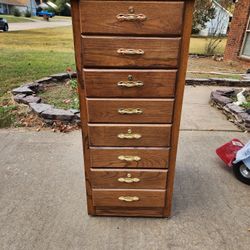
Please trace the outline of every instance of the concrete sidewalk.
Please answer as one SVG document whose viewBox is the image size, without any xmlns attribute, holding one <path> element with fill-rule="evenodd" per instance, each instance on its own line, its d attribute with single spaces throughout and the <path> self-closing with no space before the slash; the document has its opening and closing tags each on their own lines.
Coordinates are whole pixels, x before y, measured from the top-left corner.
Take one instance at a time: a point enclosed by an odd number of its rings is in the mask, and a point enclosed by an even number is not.
<svg viewBox="0 0 250 250">
<path fill-rule="evenodd" d="M 186 91 L 182 127 L 178 154 L 174 198 L 173 217 L 169 219 L 122 218 L 116 217 L 89 217 L 86 212 L 86 200 L 83 185 L 81 133 L 78 131 L 67 134 L 55 133 L 48 131 L 37 132 L 23 129 L 13 130 L 0 130 L 0 249 L 37 250 L 51 249 L 66 250 L 72 249 L 99 250 L 141 249 L 145 250 L 188 249 L 207 250 L 249 249 L 250 243 L 250 226 L 249 209 L 250 205 L 249 186 L 243 184 L 234 178 L 231 171 L 217 158 L 214 152 L 215 148 L 230 139 L 236 137 L 245 142 L 249 139 L 249 134 L 241 133 L 221 116 L 219 111 L 215 110 L 205 103 L 209 95 L 208 87 L 187 87 Z M 198 121 L 198 113 L 208 111 L 210 115 Z M 215 122 L 206 123 L 205 118 Z M 204 101 L 204 108 L 199 106 Z M 215 131 L 206 131 L 210 129 Z"/>
<path fill-rule="evenodd" d="M 35 20 L 37 21 L 32 22 L 18 23 L 9 23 L 9 31 L 17 31 L 34 29 L 47 28 L 51 28 L 68 26 L 72 25 L 71 20 L 61 20 L 50 22 Z"/>
</svg>

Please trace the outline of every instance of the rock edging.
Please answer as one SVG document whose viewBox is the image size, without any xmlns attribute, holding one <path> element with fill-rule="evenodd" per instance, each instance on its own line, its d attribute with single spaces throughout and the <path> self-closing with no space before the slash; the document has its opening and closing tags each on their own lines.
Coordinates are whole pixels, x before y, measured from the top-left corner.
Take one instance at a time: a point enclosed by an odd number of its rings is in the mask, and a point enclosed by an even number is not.
<svg viewBox="0 0 250 250">
<path fill-rule="evenodd" d="M 205 85 L 216 86 L 214 85 L 222 86 L 241 87 L 249 87 L 250 83 L 250 79 L 245 79 L 239 80 L 235 79 L 223 78 L 191 78 L 187 77 L 186 80 L 186 85 Z"/>
<path fill-rule="evenodd" d="M 44 103 L 42 103 L 42 99 L 36 95 L 39 90 L 43 89 L 43 85 L 51 82 L 55 82 L 64 80 L 72 78 L 76 78 L 76 72 L 70 74 L 68 73 L 61 73 L 52 75 L 48 77 L 45 77 L 35 81 L 24 84 L 19 87 L 12 90 L 12 94 L 14 95 L 14 100 L 18 103 L 26 104 L 30 107 L 33 112 L 44 119 L 46 123 L 51 124 L 56 120 L 73 123 L 80 123 L 80 110 L 70 109 L 66 110 L 57 108 L 51 105 Z"/>
<path fill-rule="evenodd" d="M 250 114 L 243 108 L 233 103 L 233 99 L 229 97 L 238 92 L 235 88 L 231 90 L 225 90 L 227 91 L 221 90 L 216 90 L 211 92 L 210 98 L 210 102 L 211 104 L 219 109 L 227 116 L 228 120 L 232 122 L 244 131 L 250 132 Z"/>
</svg>

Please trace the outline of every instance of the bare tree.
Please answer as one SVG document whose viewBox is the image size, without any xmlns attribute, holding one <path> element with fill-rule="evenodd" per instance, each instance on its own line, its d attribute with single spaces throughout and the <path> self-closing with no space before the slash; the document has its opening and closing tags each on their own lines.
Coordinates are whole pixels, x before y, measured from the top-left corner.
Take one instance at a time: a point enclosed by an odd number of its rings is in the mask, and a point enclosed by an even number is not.
<svg viewBox="0 0 250 250">
<path fill-rule="evenodd" d="M 211 20 L 211 25 L 208 32 L 209 38 L 208 37 L 208 42 L 205 49 L 206 49 L 206 53 L 209 55 L 214 55 L 216 50 L 221 43 L 222 41 L 222 37 L 225 30 L 227 30 L 228 20 L 228 15 L 224 10 L 216 9 L 216 13 L 215 18 Z"/>
</svg>

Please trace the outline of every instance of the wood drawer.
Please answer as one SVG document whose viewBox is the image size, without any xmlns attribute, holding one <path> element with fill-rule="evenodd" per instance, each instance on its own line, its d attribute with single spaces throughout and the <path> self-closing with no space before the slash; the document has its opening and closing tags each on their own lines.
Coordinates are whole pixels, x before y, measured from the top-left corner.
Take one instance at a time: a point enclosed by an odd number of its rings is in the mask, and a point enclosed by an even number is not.
<svg viewBox="0 0 250 250">
<path fill-rule="evenodd" d="M 165 147 L 169 146 L 170 142 L 171 130 L 171 125 L 132 125 L 124 124 L 120 125 L 102 124 L 103 125 L 97 124 L 88 124 L 89 134 L 89 140 L 90 146 L 136 146 L 161 147 Z M 138 137 L 132 139 L 120 138 L 118 137 Z"/>
<path fill-rule="evenodd" d="M 174 103 L 174 99 L 140 99 L 142 100 L 134 99 L 87 99 L 88 117 L 88 122 L 99 123 L 171 123 Z"/>
<path fill-rule="evenodd" d="M 86 95 L 89 97 L 135 97 L 139 98 L 152 97 L 163 98 L 170 97 L 174 97 L 175 93 L 175 88 L 176 76 L 177 70 L 122 70 L 84 69 L 83 71 L 84 77 L 84 81 L 86 89 Z"/>
<path fill-rule="evenodd" d="M 90 175 L 91 181 L 91 186 L 94 188 L 125 188 L 123 189 L 131 188 L 157 189 L 165 189 L 167 181 L 167 170 L 131 170 L 127 169 L 123 170 L 107 169 L 91 169 Z"/>
<path fill-rule="evenodd" d="M 82 1 L 80 5 L 81 27 L 82 32 L 88 34 L 119 34 L 162 35 L 177 35 L 181 34 L 184 3 L 182 2 L 154 2 L 150 1 L 146 2 L 130 1 Z M 128 14 L 136 20 L 125 20 L 128 18 Z M 138 14 L 140 14 L 141 19 L 138 19 Z"/>
<path fill-rule="evenodd" d="M 169 159 L 169 148 L 149 148 L 151 149 L 143 148 L 94 148 L 90 148 L 91 166 L 94 168 L 167 168 Z"/>
<path fill-rule="evenodd" d="M 82 41 L 82 54 L 84 67 L 99 67 L 122 68 L 176 68 L 178 65 L 179 47 L 181 38 L 152 38 L 120 37 L 112 37 L 90 36 L 83 36 Z"/>
<path fill-rule="evenodd" d="M 164 208 L 162 207 L 139 207 L 135 208 L 131 207 L 95 207 L 95 211 L 96 215 L 103 216 L 128 216 L 133 217 L 137 216 L 148 217 L 164 217 L 163 214 Z"/>
<path fill-rule="evenodd" d="M 129 190 L 121 189 L 117 190 L 111 189 L 93 189 L 92 191 L 93 205 L 102 207 L 103 206 L 107 206 L 111 207 L 115 206 L 120 207 L 164 207 L 165 203 L 165 191 L 163 190 L 135 190 L 137 189 Z M 133 199 L 129 197 L 138 197 L 133 201 L 126 201 L 120 199 Z"/>
</svg>

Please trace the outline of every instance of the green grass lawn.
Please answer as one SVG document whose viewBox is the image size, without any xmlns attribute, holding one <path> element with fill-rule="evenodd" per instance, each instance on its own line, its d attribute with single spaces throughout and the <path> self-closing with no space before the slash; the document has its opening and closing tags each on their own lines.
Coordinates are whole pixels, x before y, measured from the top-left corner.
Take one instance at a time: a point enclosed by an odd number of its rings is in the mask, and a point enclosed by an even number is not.
<svg viewBox="0 0 250 250">
<path fill-rule="evenodd" d="M 5 92 L 26 82 L 35 80 L 54 73 L 65 72 L 67 67 L 72 67 L 74 70 L 74 52 L 73 47 L 72 32 L 70 27 L 62 28 L 41 29 L 24 31 L 12 32 L 2 34 L 0 46 L 0 96 L 2 96 Z"/>
<path fill-rule="evenodd" d="M 12 15 L 0 15 L 0 18 L 3 18 L 7 20 L 9 24 L 10 23 L 14 23 L 25 22 L 32 22 L 34 21 L 30 18 L 26 18 L 22 16 L 20 17 L 16 17 Z"/>
<path fill-rule="evenodd" d="M 53 84 L 51 83 L 47 85 L 45 90 L 38 93 L 44 103 L 50 104 L 57 108 L 68 109 L 72 108 L 73 109 L 79 109 L 79 104 L 77 88 L 77 81 L 73 79 L 65 83 L 61 83 L 59 84 L 57 83 Z"/>
<path fill-rule="evenodd" d="M 54 16 L 54 17 L 49 19 L 50 22 L 61 21 L 71 21 L 71 17 L 65 16 Z M 31 19 L 36 20 L 44 20 L 43 17 L 36 16 L 32 16 Z"/>
<path fill-rule="evenodd" d="M 59 27 L 61 28 L 41 29 L 24 31 L 10 32 L 1 34 L 0 51 L 0 127 L 19 126 L 16 122 L 22 114 L 22 109 L 13 102 L 11 96 L 8 92 L 14 88 L 19 86 L 26 82 L 33 81 L 54 73 L 65 72 L 67 67 L 71 67 L 74 71 L 75 67 L 72 32 L 71 27 Z"/>
<path fill-rule="evenodd" d="M 189 49 L 189 53 L 194 54 L 206 54 L 206 47 L 209 41 L 209 38 L 193 37 L 191 37 L 190 45 Z M 215 51 L 215 54 L 223 54 L 225 49 L 227 39 L 226 38 L 222 38 L 221 41 Z"/>
</svg>

